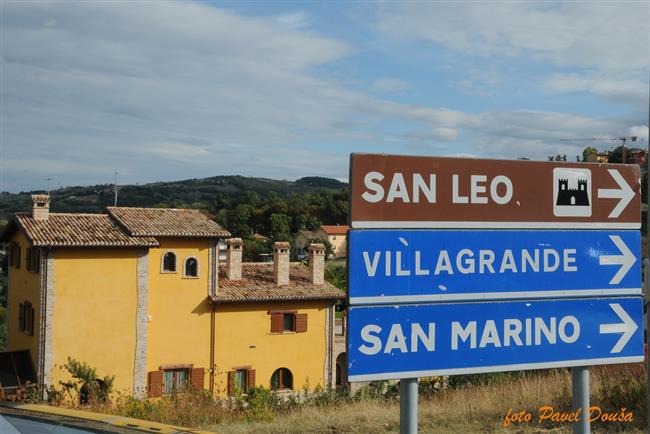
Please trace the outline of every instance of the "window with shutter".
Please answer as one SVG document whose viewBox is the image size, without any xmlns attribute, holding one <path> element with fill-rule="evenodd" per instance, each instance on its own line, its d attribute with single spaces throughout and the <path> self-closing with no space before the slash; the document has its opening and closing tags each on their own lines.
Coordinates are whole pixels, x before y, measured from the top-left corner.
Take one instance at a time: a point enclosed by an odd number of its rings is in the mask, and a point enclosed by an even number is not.
<svg viewBox="0 0 650 434">
<path fill-rule="evenodd" d="M 20 245 L 16 245 L 16 251 L 15 255 L 14 260 L 15 267 L 19 269 L 20 268 L 21 258 L 21 249 Z"/>
<path fill-rule="evenodd" d="M 295 325 L 295 330 L 297 333 L 306 332 L 307 330 L 307 314 L 297 314 L 296 317 L 295 321 L 296 327 Z"/>
<path fill-rule="evenodd" d="M 199 389 L 204 389 L 204 382 L 205 368 L 192 368 L 190 374 L 190 380 L 192 388 Z"/>
<path fill-rule="evenodd" d="M 157 370 L 159 371 L 153 371 L 149 372 L 148 379 L 148 391 L 150 397 L 161 397 L 163 389 L 163 371 Z"/>
</svg>

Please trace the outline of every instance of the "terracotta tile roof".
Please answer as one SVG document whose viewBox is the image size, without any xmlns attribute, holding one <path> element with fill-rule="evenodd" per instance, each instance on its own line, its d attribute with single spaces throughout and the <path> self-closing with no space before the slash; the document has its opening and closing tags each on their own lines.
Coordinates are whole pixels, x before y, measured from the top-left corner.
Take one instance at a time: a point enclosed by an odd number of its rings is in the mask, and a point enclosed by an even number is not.
<svg viewBox="0 0 650 434">
<path fill-rule="evenodd" d="M 227 303 L 236 302 L 305 300 L 335 300 L 345 298 L 345 293 L 328 282 L 318 285 L 312 284 L 309 280 L 309 269 L 300 263 L 290 263 L 290 284 L 281 286 L 276 285 L 273 280 L 273 263 L 267 262 L 265 263 L 242 263 L 242 280 L 230 280 L 226 278 L 225 266 L 219 266 L 219 277 L 217 295 L 215 301 Z"/>
<path fill-rule="evenodd" d="M 132 236 L 175 237 L 229 237 L 231 234 L 198 210 L 188 209 L 154 208 L 116 207 L 107 207 L 109 215 L 114 219 Z"/>
<path fill-rule="evenodd" d="M 329 235 L 345 235 L 349 229 L 349 226 L 345 225 L 323 225 L 319 227 L 321 228 L 320 229 Z"/>
<path fill-rule="evenodd" d="M 26 235 L 32 242 L 34 246 L 97 247 L 114 247 L 118 246 L 143 247 L 158 246 L 157 239 L 149 237 L 133 237 L 126 234 L 107 214 L 84 214 L 50 213 L 46 220 L 34 220 L 30 214 L 20 214 L 15 214 L 15 220 L 18 226 L 22 228 Z"/>
</svg>

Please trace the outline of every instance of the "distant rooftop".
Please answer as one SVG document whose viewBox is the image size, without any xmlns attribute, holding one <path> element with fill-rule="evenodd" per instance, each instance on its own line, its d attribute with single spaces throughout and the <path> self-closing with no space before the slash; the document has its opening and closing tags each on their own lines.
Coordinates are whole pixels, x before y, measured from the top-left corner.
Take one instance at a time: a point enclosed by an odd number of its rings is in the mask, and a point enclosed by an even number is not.
<svg viewBox="0 0 650 434">
<path fill-rule="evenodd" d="M 329 235 L 345 235 L 349 229 L 349 226 L 345 225 L 321 225 L 320 228 L 322 230 Z"/>
</svg>

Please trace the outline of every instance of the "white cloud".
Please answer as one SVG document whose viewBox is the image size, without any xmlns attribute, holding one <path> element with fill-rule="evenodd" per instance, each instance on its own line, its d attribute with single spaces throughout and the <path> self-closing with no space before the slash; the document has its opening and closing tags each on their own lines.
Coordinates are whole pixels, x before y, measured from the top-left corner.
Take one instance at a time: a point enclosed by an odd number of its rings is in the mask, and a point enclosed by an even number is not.
<svg viewBox="0 0 650 434">
<path fill-rule="evenodd" d="M 416 86 L 412 83 L 411 83 L 395 78 L 382 78 L 374 81 L 372 85 L 376 89 L 381 91 L 390 92 L 397 92 L 413 88 Z"/>
<path fill-rule="evenodd" d="M 298 29 L 306 27 L 310 24 L 310 17 L 306 13 L 301 11 L 301 12 L 290 13 L 276 17 L 275 20 L 282 25 L 294 29 Z"/>
<path fill-rule="evenodd" d="M 553 75 L 547 79 L 551 90 L 562 92 L 589 91 L 608 100 L 636 103 L 645 97 L 647 102 L 647 72 L 650 67 L 648 52 L 650 3 L 645 2 L 507 2 L 460 2 L 456 3 L 438 2 L 409 2 L 384 4 L 380 16 L 379 29 L 396 37 L 424 39 L 448 48 L 484 59 L 524 57 L 560 67 L 576 67 L 586 70 L 579 73 Z M 475 77 L 454 79 L 451 85 L 466 93 L 476 94 Z"/>
<path fill-rule="evenodd" d="M 121 4 L 105 2 L 55 3 L 27 2 L 3 4 L 1 61 L 3 72 L 2 101 L 3 189 L 15 190 L 44 187 L 44 176 L 55 176 L 62 185 L 107 182 L 116 167 L 124 183 L 231 174 L 289 178 L 311 174 L 346 178 L 348 151 L 403 152 L 412 142 L 469 155 L 511 158 L 515 156 L 542 157 L 553 150 L 572 146 L 558 141 L 561 137 L 617 135 L 631 127 L 624 122 L 558 113 L 516 111 L 472 113 L 431 105 L 407 104 L 371 97 L 313 71 L 353 56 L 358 48 L 332 38 L 301 30 L 295 25 L 310 17 L 264 18 L 243 17 L 202 3 L 169 2 Z M 408 83 L 389 82 L 383 86 L 395 89 Z M 397 125 L 394 130 L 384 129 L 386 124 Z"/>
<path fill-rule="evenodd" d="M 648 142 L 649 134 L 649 130 L 648 126 L 643 125 L 645 126 L 634 126 L 630 128 L 629 129 L 629 135 L 631 136 L 635 136 L 637 137 L 639 141 L 643 141 Z"/>
<path fill-rule="evenodd" d="M 650 64 L 647 54 L 647 43 L 650 30 L 647 24 L 649 5 L 644 2 L 559 2 L 497 2 L 471 3 L 406 2 L 386 5 L 381 16 L 380 27 L 383 31 L 393 34 L 425 38 L 453 49 L 485 56 L 497 55 L 514 56 L 525 52 L 559 64 L 593 66 L 600 69 L 623 70 L 630 68 L 647 68 Z"/>
<path fill-rule="evenodd" d="M 545 85 L 550 90 L 557 92 L 591 92 L 601 97 L 606 100 L 617 102 L 631 102 L 640 105 L 647 104 L 648 87 L 648 83 L 638 78 L 633 77 L 622 71 L 610 73 L 579 74 L 575 73 L 569 74 L 556 74 L 552 75 L 546 80 Z"/>
</svg>

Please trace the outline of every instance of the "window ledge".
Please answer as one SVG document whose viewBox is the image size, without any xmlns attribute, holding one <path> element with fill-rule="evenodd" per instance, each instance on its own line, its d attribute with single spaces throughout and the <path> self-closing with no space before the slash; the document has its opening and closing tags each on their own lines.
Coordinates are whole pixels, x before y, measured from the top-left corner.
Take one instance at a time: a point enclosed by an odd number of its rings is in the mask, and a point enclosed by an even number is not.
<svg viewBox="0 0 650 434">
<path fill-rule="evenodd" d="M 182 279 L 200 279 L 200 276 L 191 276 L 183 275 Z"/>
<path fill-rule="evenodd" d="M 173 271 L 161 270 L 160 274 L 178 274 L 178 272 L 177 271 Z"/>
</svg>

